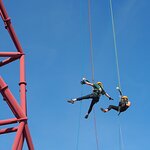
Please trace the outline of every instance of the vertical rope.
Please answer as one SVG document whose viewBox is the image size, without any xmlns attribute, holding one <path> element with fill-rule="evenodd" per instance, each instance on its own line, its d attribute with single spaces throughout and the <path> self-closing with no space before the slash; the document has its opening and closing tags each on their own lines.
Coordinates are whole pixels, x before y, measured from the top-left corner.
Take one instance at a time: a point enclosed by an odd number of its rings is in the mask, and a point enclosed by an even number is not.
<svg viewBox="0 0 150 150">
<path fill-rule="evenodd" d="M 78 126 L 77 137 L 76 150 L 80 149 L 79 148 L 79 140 L 80 134 L 81 120 L 81 112 L 82 104 L 82 100 L 80 103 L 79 113 Z"/>
<path fill-rule="evenodd" d="M 112 23 L 113 37 L 115 51 L 115 55 L 116 61 L 117 70 L 118 84 L 119 88 L 121 89 L 120 75 L 119 67 L 118 54 L 117 44 L 115 43 L 117 43 L 116 40 L 115 24 L 114 21 L 113 9 L 112 4 L 112 0 L 110 0 L 110 4 L 111 18 Z"/>
<path fill-rule="evenodd" d="M 118 116 L 119 129 L 119 144 L 120 150 L 124 150 L 124 146 L 123 137 L 122 131 L 121 124 L 119 117 Z"/>
<path fill-rule="evenodd" d="M 93 45 L 92 36 L 92 32 L 91 17 L 91 2 L 92 1 L 88 0 L 88 21 L 89 25 L 90 39 L 90 53 L 91 65 L 92 77 L 92 81 L 94 84 L 94 66 L 93 51 Z M 97 131 L 96 121 L 96 117 L 94 108 L 93 107 L 94 118 L 94 122 L 95 136 L 96 140 L 97 150 L 99 150 L 98 136 Z"/>
<path fill-rule="evenodd" d="M 119 68 L 118 53 L 117 45 L 116 42 L 117 44 L 116 39 L 116 34 L 115 29 L 114 16 L 112 4 L 112 0 L 110 0 L 110 4 L 111 18 L 112 23 L 113 37 L 115 52 L 116 64 L 117 70 L 118 84 L 118 86 L 121 92 L 121 88 L 120 73 Z M 123 138 L 122 134 L 121 123 L 119 118 L 118 117 L 119 127 L 119 136 L 120 150 L 123 150 L 124 148 Z"/>
<path fill-rule="evenodd" d="M 94 65 L 93 52 L 93 44 L 92 35 L 92 31 L 91 18 L 91 4 L 90 6 L 91 1 L 89 0 L 88 1 L 88 21 L 89 25 L 90 39 L 90 54 L 91 64 L 92 78 L 93 83 L 94 81 Z"/>
<path fill-rule="evenodd" d="M 123 138 L 121 125 L 120 124 L 119 130 L 120 142 L 121 143 L 120 146 L 120 150 L 124 150 L 124 147 Z"/>
<path fill-rule="evenodd" d="M 99 144 L 98 140 L 99 142 L 98 138 L 97 129 L 97 124 L 96 119 L 95 110 L 93 108 L 94 116 L 94 123 L 95 133 L 96 141 L 97 145 L 96 143 L 97 149 L 98 150 L 99 150 Z"/>
</svg>

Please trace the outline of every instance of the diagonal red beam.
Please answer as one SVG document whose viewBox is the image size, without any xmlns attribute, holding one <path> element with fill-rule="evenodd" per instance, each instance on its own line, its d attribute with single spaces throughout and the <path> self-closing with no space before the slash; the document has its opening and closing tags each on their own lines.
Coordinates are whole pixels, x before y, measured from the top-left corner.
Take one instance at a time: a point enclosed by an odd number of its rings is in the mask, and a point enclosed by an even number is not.
<svg viewBox="0 0 150 150">
<path fill-rule="evenodd" d="M 16 57 L 11 57 L 4 60 L 0 62 L 0 67 L 1 67 L 10 63 L 20 58 L 20 56 L 14 56 Z"/>
<path fill-rule="evenodd" d="M 28 124 L 25 124 L 25 129 L 24 127 L 25 130 L 24 131 L 27 143 L 27 144 L 29 148 L 29 150 L 34 150 L 34 148 L 31 136 L 28 126 Z"/>
<path fill-rule="evenodd" d="M 13 112 L 17 119 L 21 118 L 25 118 L 26 116 L 23 111 L 22 109 L 12 94 L 7 85 L 2 78 L 1 76 L 0 78 L 0 91 L 3 96 L 10 107 L 13 111 Z"/>
<path fill-rule="evenodd" d="M 3 134 L 15 132 L 18 130 L 18 127 L 11 127 L 13 128 L 0 129 L 0 135 Z"/>
<path fill-rule="evenodd" d="M 22 135 L 23 134 L 23 130 L 25 125 L 25 122 L 21 122 L 18 127 L 17 134 L 16 132 L 16 137 L 13 145 L 12 150 L 18 150 L 19 143 Z"/>
<path fill-rule="evenodd" d="M 18 150 L 22 150 L 23 148 L 24 141 L 25 137 L 24 136 L 24 132 L 21 136 L 18 148 Z"/>
<path fill-rule="evenodd" d="M 5 24 L 5 26 L 9 33 L 13 41 L 15 46 L 18 51 L 19 52 L 23 53 L 23 50 L 18 39 L 13 27 L 11 23 L 11 19 L 10 19 L 4 6 L 2 0 L 0 0 L 0 5 L 1 15 L 3 20 Z"/>
</svg>

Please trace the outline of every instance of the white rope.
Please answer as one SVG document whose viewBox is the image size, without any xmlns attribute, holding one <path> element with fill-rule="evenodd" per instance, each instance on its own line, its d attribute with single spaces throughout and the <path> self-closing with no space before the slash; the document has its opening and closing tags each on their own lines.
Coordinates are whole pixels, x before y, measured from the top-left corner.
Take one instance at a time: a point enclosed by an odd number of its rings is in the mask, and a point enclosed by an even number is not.
<svg viewBox="0 0 150 150">
<path fill-rule="evenodd" d="M 91 58 L 90 56 L 91 60 L 91 65 L 92 77 L 92 81 L 94 84 L 94 66 L 93 51 L 93 45 L 92 36 L 92 32 L 91 17 L 91 2 L 92 1 L 88 0 L 88 17 L 89 25 L 90 39 L 90 54 Z M 99 150 L 99 145 L 98 140 L 99 142 L 98 137 L 97 129 L 96 122 L 96 117 L 94 108 L 93 107 L 94 119 L 94 124 L 95 134 L 96 142 L 97 150 Z"/>
<path fill-rule="evenodd" d="M 79 113 L 78 124 L 77 138 L 76 149 L 77 150 L 79 149 L 79 145 L 80 135 L 81 121 L 81 114 L 82 104 L 82 100 L 80 103 Z"/>
<path fill-rule="evenodd" d="M 120 124 L 119 130 L 120 142 L 120 150 L 124 150 L 124 147 L 123 138 L 121 125 Z"/>
<path fill-rule="evenodd" d="M 122 131 L 120 118 L 118 117 L 119 131 L 119 145 L 120 149 L 119 147 L 120 150 L 124 150 L 124 146 L 123 137 Z"/>
<path fill-rule="evenodd" d="M 118 54 L 117 44 L 115 43 L 117 43 L 116 40 L 115 24 L 114 21 L 113 9 L 112 4 L 112 0 L 110 0 L 110 4 L 111 18 L 112 23 L 113 37 L 115 52 L 116 64 L 117 68 L 117 72 L 118 82 L 118 86 L 120 89 L 121 90 L 120 74 L 119 67 Z"/>
<path fill-rule="evenodd" d="M 92 35 L 92 31 L 91 18 L 91 7 L 90 2 L 91 4 L 90 0 L 88 0 L 88 19 L 89 25 L 90 39 L 90 54 L 91 64 L 92 78 L 93 83 L 94 81 L 94 65 L 93 52 L 93 44 Z"/>
<path fill-rule="evenodd" d="M 121 88 L 120 75 L 119 67 L 118 54 L 117 44 L 115 43 L 117 43 L 116 40 L 116 35 L 115 28 L 114 17 L 112 4 L 112 0 L 110 0 L 110 4 L 111 18 L 112 23 L 113 37 L 114 44 L 115 54 L 116 62 L 117 72 L 118 82 L 118 86 L 121 92 Z M 119 126 L 119 138 L 120 142 L 119 140 L 120 146 L 120 150 L 124 150 L 124 146 L 122 133 L 121 124 L 119 117 L 118 116 Z"/>
</svg>

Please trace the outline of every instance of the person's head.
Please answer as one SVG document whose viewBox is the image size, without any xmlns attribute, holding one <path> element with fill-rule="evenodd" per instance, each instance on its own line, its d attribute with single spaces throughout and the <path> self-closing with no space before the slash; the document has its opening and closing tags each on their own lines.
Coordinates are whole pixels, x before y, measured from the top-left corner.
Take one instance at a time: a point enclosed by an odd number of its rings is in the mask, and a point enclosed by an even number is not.
<svg viewBox="0 0 150 150">
<path fill-rule="evenodd" d="M 123 96 L 120 98 L 124 101 L 128 101 L 128 96 Z"/>
<path fill-rule="evenodd" d="M 102 82 L 97 82 L 97 83 L 99 86 L 103 87 L 103 86 Z"/>
</svg>

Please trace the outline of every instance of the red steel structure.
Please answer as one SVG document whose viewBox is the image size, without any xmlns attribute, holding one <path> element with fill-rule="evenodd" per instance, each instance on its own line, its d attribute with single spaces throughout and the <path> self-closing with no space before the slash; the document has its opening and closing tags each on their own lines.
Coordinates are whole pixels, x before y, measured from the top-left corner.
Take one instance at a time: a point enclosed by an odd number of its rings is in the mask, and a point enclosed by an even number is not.
<svg viewBox="0 0 150 150">
<path fill-rule="evenodd" d="M 2 1 L 3 0 L 0 0 L 0 16 L 4 22 L 5 28 L 8 32 L 16 48 L 17 52 L 0 52 L 0 57 L 1 57 L 5 58 L 1 61 L 0 62 L 0 67 L 7 65 L 10 63 L 12 63 L 14 61 L 19 60 L 20 64 L 20 80 L 19 84 L 20 90 L 19 88 L 20 94 L 20 103 L 17 101 L 11 92 L 8 86 L 2 77 L 0 75 L 0 94 L 1 92 L 3 98 L 8 105 L 15 117 L 15 118 L 8 119 L 4 120 L 0 120 L 0 126 L 8 125 L 13 124 L 17 125 L 16 127 L 12 127 L 3 129 L 0 130 L 0 135 L 3 134 L 11 133 L 12 132 L 16 132 L 16 135 L 12 146 L 12 150 L 22 150 L 23 148 L 25 139 L 26 139 L 27 145 L 29 150 L 34 150 L 34 146 L 33 145 L 32 140 L 29 129 L 27 119 L 27 114 L 26 95 L 26 89 L 25 70 L 25 57 L 24 52 L 18 39 L 14 29 L 11 23 L 11 20 L 7 13 L 7 12 Z"/>
</svg>

